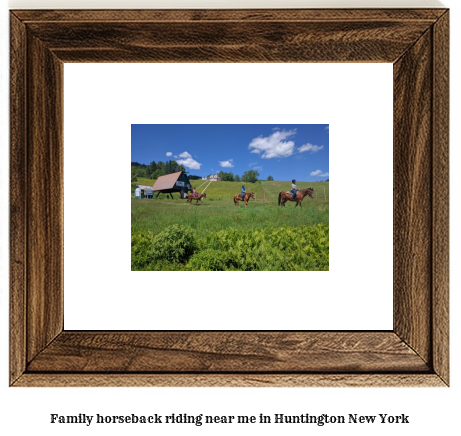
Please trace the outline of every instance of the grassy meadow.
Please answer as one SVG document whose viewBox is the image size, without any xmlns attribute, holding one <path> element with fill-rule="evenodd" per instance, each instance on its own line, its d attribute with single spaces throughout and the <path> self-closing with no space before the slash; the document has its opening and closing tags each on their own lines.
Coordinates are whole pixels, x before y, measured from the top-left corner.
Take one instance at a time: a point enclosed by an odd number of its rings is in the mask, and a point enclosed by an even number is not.
<svg viewBox="0 0 461 436">
<path fill-rule="evenodd" d="M 305 197 L 301 208 L 288 201 L 285 207 L 278 206 L 278 195 L 281 190 L 289 190 L 291 183 L 287 181 L 259 181 L 255 183 L 245 183 L 247 192 L 255 192 L 256 200 L 250 199 L 248 206 L 241 202 L 235 207 L 232 199 L 240 190 L 242 182 L 212 182 L 206 189 L 207 198 L 197 205 L 188 203 L 175 194 L 173 200 L 164 193 L 153 199 L 133 199 L 136 184 L 153 185 L 154 180 L 139 179 L 132 184 L 131 217 L 132 251 L 132 270 L 328 270 L 329 182 L 297 182 L 299 190 L 312 186 L 316 198 Z M 191 183 L 201 193 L 207 184 L 200 180 L 196 180 Z"/>
</svg>

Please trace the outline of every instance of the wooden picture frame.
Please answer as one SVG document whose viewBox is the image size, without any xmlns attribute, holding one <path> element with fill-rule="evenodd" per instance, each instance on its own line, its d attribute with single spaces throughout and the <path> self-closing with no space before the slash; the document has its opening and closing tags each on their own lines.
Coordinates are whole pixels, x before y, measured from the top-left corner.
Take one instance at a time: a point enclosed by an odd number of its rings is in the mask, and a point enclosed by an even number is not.
<svg viewBox="0 0 461 436">
<path fill-rule="evenodd" d="M 449 386 L 448 209 L 449 10 L 445 9 L 393 9 L 324 10 L 155 10 L 124 11 L 56 10 L 11 10 L 11 50 L 10 289 L 10 386 Z M 63 62 L 392 62 L 394 71 L 394 324 L 393 331 L 134 331 L 63 331 L 63 272 L 64 256 L 63 223 Z"/>
</svg>

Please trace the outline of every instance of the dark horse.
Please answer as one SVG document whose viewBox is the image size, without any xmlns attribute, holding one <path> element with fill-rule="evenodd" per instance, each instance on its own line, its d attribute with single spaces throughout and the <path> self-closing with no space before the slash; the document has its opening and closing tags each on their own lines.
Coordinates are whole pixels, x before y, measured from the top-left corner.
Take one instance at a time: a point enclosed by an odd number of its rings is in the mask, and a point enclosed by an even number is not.
<svg viewBox="0 0 461 436">
<path fill-rule="evenodd" d="M 254 192 L 249 192 L 251 193 L 246 193 L 243 199 L 243 200 L 242 199 L 242 195 L 240 194 L 235 195 L 234 198 L 234 204 L 236 207 L 238 203 L 239 205 L 238 201 L 243 201 L 244 201 L 246 206 L 248 205 L 248 201 L 250 197 L 254 199 L 255 199 L 255 195 Z"/>
<path fill-rule="evenodd" d="M 296 208 L 299 204 L 301 208 L 302 206 L 302 201 L 305 196 L 308 195 L 312 198 L 314 198 L 314 191 L 312 188 L 308 188 L 303 190 L 298 190 L 296 195 L 294 199 L 293 196 L 292 192 L 288 191 L 283 191 L 279 193 L 278 202 L 279 205 L 285 206 L 285 202 L 288 201 L 295 201 L 296 203 Z"/>
<path fill-rule="evenodd" d="M 190 202 L 192 205 L 192 200 L 196 200 L 196 205 L 197 205 L 199 200 L 200 200 L 202 205 L 202 198 L 206 198 L 206 194 L 204 193 L 200 193 L 202 194 L 197 194 L 197 196 L 196 196 L 193 194 L 189 194 L 187 198 L 187 202 Z"/>
</svg>

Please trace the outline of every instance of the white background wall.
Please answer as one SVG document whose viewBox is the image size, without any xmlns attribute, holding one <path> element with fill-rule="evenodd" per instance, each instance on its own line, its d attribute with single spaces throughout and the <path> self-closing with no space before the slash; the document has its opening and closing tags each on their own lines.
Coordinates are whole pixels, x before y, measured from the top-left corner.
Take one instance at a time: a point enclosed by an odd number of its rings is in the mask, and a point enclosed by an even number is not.
<svg viewBox="0 0 461 436">
<path fill-rule="evenodd" d="M 80 435 L 85 434 L 110 435 L 127 434 L 164 435 L 181 433 L 194 434 L 278 434 L 303 435 L 307 434 L 386 435 L 391 432 L 396 435 L 439 433 L 453 435 L 460 431 L 457 404 L 461 401 L 459 344 L 461 343 L 459 314 L 460 302 L 460 275 L 456 266 L 461 260 L 459 249 L 454 242 L 461 240 L 457 224 L 461 222 L 459 196 L 455 187 L 461 186 L 459 167 L 460 151 L 455 145 L 460 143 L 459 107 L 460 89 L 455 77 L 461 77 L 459 66 L 461 7 L 455 0 L 443 2 L 451 8 L 451 100 L 452 104 L 451 143 L 451 240 L 452 275 L 451 280 L 451 371 L 452 383 L 449 389 L 364 388 L 360 389 L 337 388 L 296 389 L 274 388 L 245 389 L 241 388 L 106 388 L 58 388 L 8 388 L 8 381 L 8 128 L 8 28 L 7 5 L 2 3 L 0 21 L 1 43 L 0 106 L 0 181 L 1 185 L 0 222 L 0 271 L 1 275 L 0 290 L 0 431 L 5 435 L 26 433 L 56 435 Z M 360 426 L 322 427 L 308 426 L 276 427 L 228 426 L 192 427 L 164 426 L 160 427 L 90 426 L 54 426 L 49 424 L 50 412 L 71 415 L 80 413 L 93 414 L 167 414 L 175 412 L 193 414 L 202 413 L 220 415 L 252 415 L 280 413 L 290 414 L 311 413 L 375 415 L 381 413 L 409 415 L 411 424 L 398 426 Z M 231 2 L 141 1 L 64 1 L 10 1 L 10 8 L 64 8 L 96 8 L 113 7 L 126 8 L 193 5 L 206 7 L 229 6 Z M 336 7 L 369 6 L 408 6 L 438 5 L 434 2 L 380 2 L 336 1 L 327 3 Z M 252 0 L 244 5 L 256 7 L 318 6 L 320 2 L 302 1 L 292 2 L 258 1 Z M 237 1 L 231 4 L 237 8 Z"/>
</svg>

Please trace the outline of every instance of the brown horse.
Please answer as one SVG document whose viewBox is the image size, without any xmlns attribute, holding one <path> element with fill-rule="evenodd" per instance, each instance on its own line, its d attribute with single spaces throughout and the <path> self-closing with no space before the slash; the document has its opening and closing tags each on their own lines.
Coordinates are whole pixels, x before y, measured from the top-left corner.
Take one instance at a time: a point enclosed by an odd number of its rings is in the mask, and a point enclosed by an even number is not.
<svg viewBox="0 0 461 436">
<path fill-rule="evenodd" d="M 283 191 L 279 193 L 278 202 L 279 205 L 285 206 L 285 202 L 288 201 L 295 201 L 296 203 L 296 208 L 299 204 L 301 208 L 302 206 L 302 201 L 305 196 L 308 195 L 312 198 L 314 198 L 314 191 L 312 188 L 308 188 L 303 190 L 298 190 L 296 195 L 294 199 L 291 191 Z"/>
<path fill-rule="evenodd" d="M 202 205 L 202 198 L 206 198 L 206 193 L 200 193 L 202 194 L 197 194 L 197 196 L 196 196 L 193 194 L 189 194 L 187 198 L 187 202 L 190 202 L 192 205 L 192 200 L 196 200 L 196 205 L 198 204 L 198 200 L 199 202 L 200 200 Z"/>
<path fill-rule="evenodd" d="M 246 206 L 248 205 L 248 201 L 250 197 L 254 199 L 255 199 L 255 195 L 254 192 L 249 192 L 251 193 L 246 193 L 243 199 L 243 200 L 242 199 L 242 195 L 240 194 L 235 195 L 234 198 L 234 204 L 236 207 L 238 203 L 239 205 L 238 201 L 243 201 L 244 201 Z"/>
</svg>

